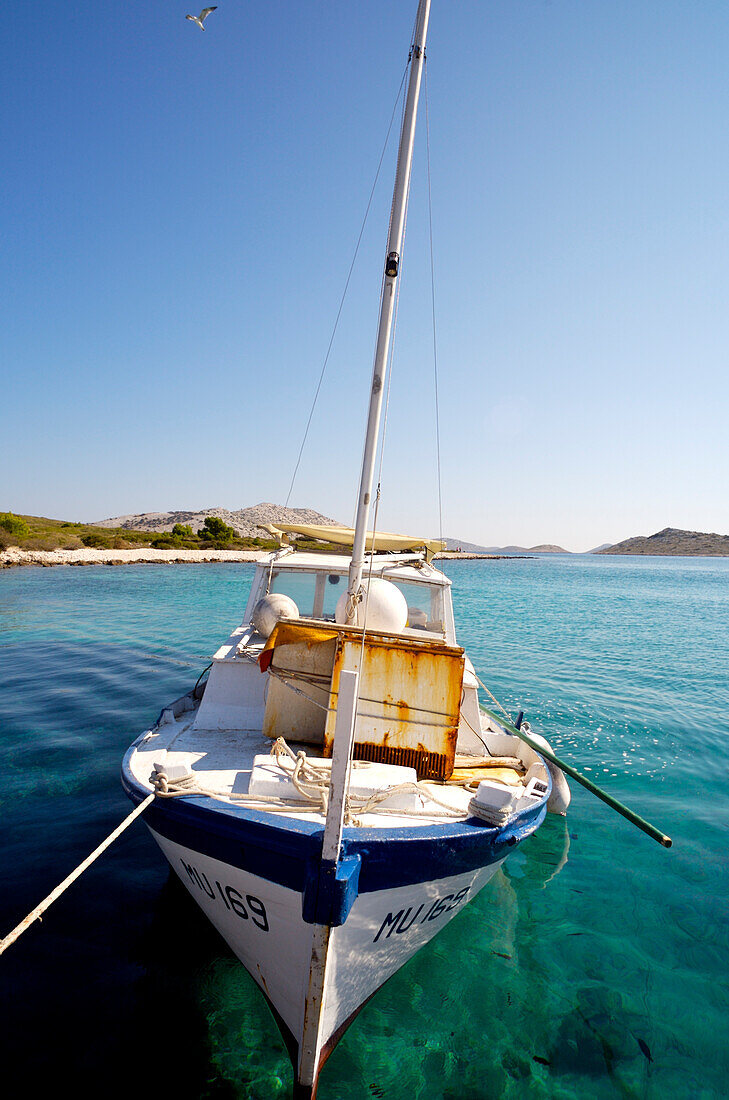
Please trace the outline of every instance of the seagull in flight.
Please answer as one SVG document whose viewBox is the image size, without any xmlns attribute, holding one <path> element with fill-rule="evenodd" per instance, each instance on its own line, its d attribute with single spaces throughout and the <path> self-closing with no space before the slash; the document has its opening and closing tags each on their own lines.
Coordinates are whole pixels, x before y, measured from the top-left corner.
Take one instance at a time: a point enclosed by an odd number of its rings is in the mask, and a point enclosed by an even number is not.
<svg viewBox="0 0 729 1100">
<path fill-rule="evenodd" d="M 202 10 L 199 16 L 194 16 L 190 14 L 186 14 L 186 19 L 193 21 L 199 26 L 201 30 L 204 30 L 204 21 L 211 12 L 215 11 L 217 6 L 210 7 L 207 7 Z"/>
</svg>

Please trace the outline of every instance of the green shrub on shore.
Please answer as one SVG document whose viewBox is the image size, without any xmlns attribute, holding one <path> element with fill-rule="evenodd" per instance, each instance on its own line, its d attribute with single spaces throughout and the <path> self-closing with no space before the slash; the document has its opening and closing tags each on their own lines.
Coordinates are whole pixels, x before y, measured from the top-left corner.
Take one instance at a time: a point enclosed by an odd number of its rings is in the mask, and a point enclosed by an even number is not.
<svg viewBox="0 0 729 1100">
<path fill-rule="evenodd" d="M 198 536 L 201 542 L 209 543 L 220 549 L 227 548 L 232 541 L 240 541 L 236 530 L 232 527 L 227 525 L 220 518 L 212 516 L 208 516 L 205 520 L 203 527 L 199 529 Z"/>
<path fill-rule="evenodd" d="M 111 549 L 111 540 L 106 536 L 98 532 L 92 532 L 82 536 L 81 541 L 85 547 L 97 549 Z"/>
<path fill-rule="evenodd" d="M 22 549 L 32 551 L 52 551 L 62 549 L 78 549 L 84 547 L 81 539 L 51 535 L 46 537 L 31 537 L 23 541 L 22 545 Z"/>
<path fill-rule="evenodd" d="M 14 521 L 21 521 L 27 530 L 25 535 L 13 536 L 0 524 L 0 550 L 14 544 L 26 550 L 79 549 L 83 546 L 100 549 L 116 549 L 146 547 L 150 545 L 151 532 L 130 530 L 119 528 L 101 528 L 95 525 L 79 523 L 26 515 L 16 516 L 11 515 Z"/>
<path fill-rule="evenodd" d="M 172 536 L 185 540 L 197 540 L 198 536 L 193 530 L 190 525 L 175 524 L 172 529 Z"/>
<path fill-rule="evenodd" d="M 29 537 L 31 533 L 29 526 L 22 517 L 19 517 L 10 512 L 5 513 L 0 513 L 0 528 L 14 540 L 21 540 Z M 8 545 L 13 545 L 12 540 Z"/>
<path fill-rule="evenodd" d="M 238 550 L 253 549 L 271 550 L 276 548 L 276 541 L 269 539 L 240 537 L 234 529 L 215 517 L 207 517 L 213 522 L 201 530 L 202 539 L 197 536 L 188 525 L 176 525 L 171 533 L 99 527 L 95 525 L 10 513 L 0 513 L 0 552 L 14 545 L 27 550 L 79 549 L 83 546 L 97 549 L 172 548 L 196 549 L 209 548 Z M 8 523 L 15 533 L 8 530 Z"/>
</svg>

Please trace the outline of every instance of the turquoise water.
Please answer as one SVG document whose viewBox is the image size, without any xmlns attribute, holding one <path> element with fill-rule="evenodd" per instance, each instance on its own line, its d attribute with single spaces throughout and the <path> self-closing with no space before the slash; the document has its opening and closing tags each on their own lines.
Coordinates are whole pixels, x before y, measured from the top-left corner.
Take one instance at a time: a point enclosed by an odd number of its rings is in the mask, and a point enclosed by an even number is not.
<svg viewBox="0 0 729 1100">
<path fill-rule="evenodd" d="M 675 839 L 667 852 L 574 784 L 567 820 L 551 818 L 508 862 L 489 887 L 370 1002 L 335 1051 L 321 1076 L 320 1100 L 468 1100 L 480 1098 L 724 1097 L 728 1092 L 729 918 L 728 828 L 729 560 L 620 558 L 558 556 L 527 560 L 451 562 L 459 634 L 484 682 L 513 714 L 520 708 L 563 756 Z M 256 987 L 178 885 L 142 825 L 134 825 L 0 960 L 4 1023 L 0 1043 L 6 1096 L 70 1085 L 76 1096 L 149 1095 L 265 1100 L 290 1093 L 291 1071 L 280 1038 Z M 102 840 L 130 809 L 118 783 L 121 756 L 133 737 L 156 717 L 161 705 L 187 690 L 243 611 L 253 568 L 236 565 L 24 569 L 0 571 L 0 711 L 2 847 L 1 932 L 5 933 Z"/>
</svg>

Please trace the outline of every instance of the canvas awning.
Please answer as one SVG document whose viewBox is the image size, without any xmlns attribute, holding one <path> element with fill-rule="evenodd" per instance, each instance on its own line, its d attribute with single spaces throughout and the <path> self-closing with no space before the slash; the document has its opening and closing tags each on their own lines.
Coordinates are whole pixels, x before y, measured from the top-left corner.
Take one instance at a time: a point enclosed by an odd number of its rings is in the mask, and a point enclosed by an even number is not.
<svg viewBox="0 0 729 1100">
<path fill-rule="evenodd" d="M 322 525 L 290 524 L 263 524 L 262 527 L 270 533 L 282 544 L 288 543 L 287 534 L 298 534 L 305 537 L 345 546 L 353 546 L 354 530 L 347 527 Z M 445 549 L 446 545 L 443 541 L 414 536 L 409 536 L 383 532 L 368 532 L 366 539 L 366 551 L 414 551 L 425 549 L 428 560 L 437 553 Z"/>
</svg>

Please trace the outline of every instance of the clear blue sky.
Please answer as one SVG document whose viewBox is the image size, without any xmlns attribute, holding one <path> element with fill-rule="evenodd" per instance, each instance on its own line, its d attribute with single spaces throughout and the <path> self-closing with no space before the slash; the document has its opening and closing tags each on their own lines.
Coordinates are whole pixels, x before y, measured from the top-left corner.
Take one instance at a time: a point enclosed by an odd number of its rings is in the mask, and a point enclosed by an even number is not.
<svg viewBox="0 0 729 1100">
<path fill-rule="evenodd" d="M 415 0 L 370 0 L 366 3 L 222 0 L 202 31 L 185 19 L 189 0 L 123 5 L 101 0 L 5 5 L 0 58 L 2 176 L 0 180 L 2 413 L 0 509 L 83 521 L 141 511 L 284 502 L 407 55 Z M 445 534 L 484 544 L 555 542 L 576 550 L 669 526 L 729 533 L 729 6 L 722 0 L 433 0 L 428 65 Z M 421 126 L 417 145 L 387 437 L 380 528 L 438 534 L 425 131 Z M 351 522 L 361 453 L 395 153 L 391 141 L 291 502 Z"/>
</svg>

